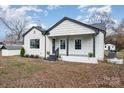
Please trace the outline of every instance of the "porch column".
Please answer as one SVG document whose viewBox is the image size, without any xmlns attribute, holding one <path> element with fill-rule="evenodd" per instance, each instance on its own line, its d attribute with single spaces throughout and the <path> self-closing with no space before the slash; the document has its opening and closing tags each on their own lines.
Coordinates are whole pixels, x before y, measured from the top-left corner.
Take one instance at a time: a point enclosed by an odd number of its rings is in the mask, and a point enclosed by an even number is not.
<svg viewBox="0 0 124 93">
<path fill-rule="evenodd" d="M 93 57 L 95 57 L 95 35 L 93 35 Z"/>
<path fill-rule="evenodd" d="M 69 37 L 68 35 L 66 41 L 67 43 L 66 54 L 67 57 L 69 54 Z"/>
</svg>

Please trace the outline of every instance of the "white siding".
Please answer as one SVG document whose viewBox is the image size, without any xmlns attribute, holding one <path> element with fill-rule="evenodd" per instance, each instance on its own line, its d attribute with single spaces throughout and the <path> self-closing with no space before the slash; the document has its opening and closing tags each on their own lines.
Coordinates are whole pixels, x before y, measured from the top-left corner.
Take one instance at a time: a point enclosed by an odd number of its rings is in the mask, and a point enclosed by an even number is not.
<svg viewBox="0 0 124 93">
<path fill-rule="evenodd" d="M 50 53 L 51 55 L 52 53 L 52 39 L 50 37 L 49 39 L 47 35 L 46 37 L 46 52 L 49 51 Z M 48 56 L 48 55 L 47 54 L 47 56 Z"/>
<path fill-rule="evenodd" d="M 103 60 L 104 58 L 104 35 L 101 31 L 96 37 L 95 39 L 96 43 L 95 41 L 96 45 L 96 50 L 95 48 L 96 52 L 96 56 L 98 59 L 99 60 Z"/>
<path fill-rule="evenodd" d="M 66 20 L 64 21 L 56 27 L 50 31 L 50 35 L 48 36 L 58 36 L 71 35 L 77 35 L 86 34 L 90 34 L 95 33 L 93 30 L 87 27 L 79 25 L 75 23 L 68 20 Z"/>
<path fill-rule="evenodd" d="M 24 40 L 24 47 L 26 51 L 26 54 L 32 55 L 30 54 L 36 55 L 40 55 L 38 56 L 44 57 L 45 55 L 45 38 L 40 31 L 34 28 L 35 29 L 31 29 L 33 30 L 31 31 L 27 34 L 25 35 Z M 30 46 L 30 39 L 40 39 L 40 48 L 38 49 L 31 49 Z"/>
<path fill-rule="evenodd" d="M 10 50 L 2 49 L 1 52 L 2 52 L 2 56 L 11 56 L 20 55 L 20 50 Z"/>
</svg>

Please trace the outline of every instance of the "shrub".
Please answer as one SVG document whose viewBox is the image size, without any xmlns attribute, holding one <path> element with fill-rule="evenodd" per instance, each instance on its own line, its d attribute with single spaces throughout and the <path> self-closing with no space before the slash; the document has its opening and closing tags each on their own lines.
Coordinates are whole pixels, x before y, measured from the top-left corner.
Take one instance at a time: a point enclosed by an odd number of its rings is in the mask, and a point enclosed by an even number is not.
<svg viewBox="0 0 124 93">
<path fill-rule="evenodd" d="M 26 53 L 25 57 L 29 57 L 28 53 L 27 55 Z"/>
<path fill-rule="evenodd" d="M 89 58 L 90 57 L 93 57 L 93 53 L 88 53 Z"/>
<path fill-rule="evenodd" d="M 59 54 L 58 58 L 61 58 L 61 54 Z"/>
<path fill-rule="evenodd" d="M 30 55 L 30 58 L 34 58 L 34 55 Z"/>
<path fill-rule="evenodd" d="M 20 56 L 23 57 L 24 57 L 25 53 L 25 49 L 22 47 L 20 52 Z"/>
<path fill-rule="evenodd" d="M 43 60 L 46 60 L 48 58 L 44 57 L 43 56 Z"/>
<path fill-rule="evenodd" d="M 39 58 L 39 56 L 37 55 L 35 55 L 34 58 Z"/>
<path fill-rule="evenodd" d="M 47 55 L 50 55 L 50 51 L 47 51 Z"/>
</svg>

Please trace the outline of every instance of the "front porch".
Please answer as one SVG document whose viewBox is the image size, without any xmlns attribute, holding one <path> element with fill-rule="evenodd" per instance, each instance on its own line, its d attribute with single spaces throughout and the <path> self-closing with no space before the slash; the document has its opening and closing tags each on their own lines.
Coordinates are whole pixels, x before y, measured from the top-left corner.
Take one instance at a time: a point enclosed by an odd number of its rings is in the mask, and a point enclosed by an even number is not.
<svg viewBox="0 0 124 93">
<path fill-rule="evenodd" d="M 77 35 L 61 36 L 53 36 L 51 37 L 50 35 L 49 39 L 51 40 L 52 44 L 51 52 L 50 50 L 52 56 L 54 55 L 58 57 L 62 57 L 60 58 L 64 61 L 80 62 L 93 63 L 97 63 L 97 59 L 95 57 L 95 35 L 93 34 L 86 34 L 84 35 Z M 87 57 L 89 56 L 89 52 L 90 53 L 92 54 L 92 58 Z"/>
<path fill-rule="evenodd" d="M 59 55 L 74 56 L 88 56 L 88 53 L 92 53 L 95 58 L 95 35 L 93 34 L 84 34 L 86 35 L 82 35 L 66 36 L 59 36 L 49 37 L 50 40 L 51 38 L 52 43 L 52 47 L 50 52 L 53 54 L 55 54 L 55 52 L 58 48 L 59 51 Z"/>
</svg>

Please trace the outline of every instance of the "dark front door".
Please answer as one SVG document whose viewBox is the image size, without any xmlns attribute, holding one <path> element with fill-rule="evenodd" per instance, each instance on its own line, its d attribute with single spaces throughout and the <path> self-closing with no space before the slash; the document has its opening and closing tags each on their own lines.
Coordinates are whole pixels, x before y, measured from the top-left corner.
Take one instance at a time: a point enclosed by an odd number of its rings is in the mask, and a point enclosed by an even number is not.
<svg viewBox="0 0 124 93">
<path fill-rule="evenodd" d="M 55 51 L 55 39 L 52 39 L 52 52 L 54 55 Z"/>
<path fill-rule="evenodd" d="M 110 46 L 108 46 L 108 50 L 110 51 Z"/>
</svg>

